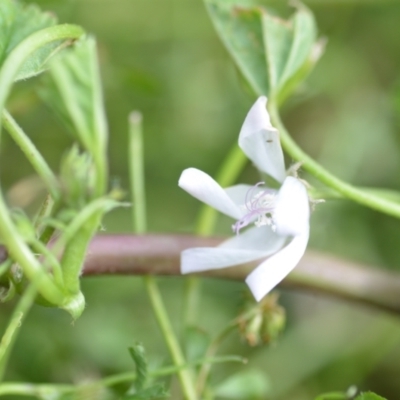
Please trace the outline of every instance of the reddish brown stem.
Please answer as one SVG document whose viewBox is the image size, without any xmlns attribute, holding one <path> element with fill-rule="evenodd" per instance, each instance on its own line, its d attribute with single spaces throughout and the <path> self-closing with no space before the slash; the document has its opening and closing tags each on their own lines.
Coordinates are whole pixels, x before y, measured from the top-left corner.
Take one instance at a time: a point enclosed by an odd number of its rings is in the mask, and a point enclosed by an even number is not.
<svg viewBox="0 0 400 400">
<path fill-rule="evenodd" d="M 369 305 L 393 312 L 400 313 L 400 274 L 382 269 L 363 265 L 313 251 L 307 251 L 300 263 L 290 275 L 282 282 L 281 286 L 291 288 L 324 293 Z M 94 238 L 90 245 L 84 268 L 84 276 L 111 274 L 142 275 L 180 275 L 179 262 L 180 252 L 186 248 L 195 247 L 214 246 L 221 242 L 222 238 L 207 238 L 185 235 L 146 235 L 142 236 L 126 235 L 102 235 Z M 247 264 L 203 273 L 202 276 L 239 280 L 243 280 L 247 275 L 259 262 L 254 262 Z"/>
<path fill-rule="evenodd" d="M 294 271 L 281 283 L 281 287 L 318 292 L 376 307 L 388 311 L 400 313 L 400 273 L 364 265 L 314 251 L 308 250 Z M 94 238 L 89 247 L 83 271 L 83 276 L 108 275 L 152 275 L 175 276 L 180 275 L 180 254 L 183 249 L 195 247 L 215 246 L 221 242 L 224 238 L 207 238 L 188 235 L 99 235 Z M 226 279 L 243 280 L 248 274 L 260 261 L 223 269 L 204 272 L 201 276 Z M 0 245 L 0 262 L 4 261 L 8 255 Z"/>
</svg>

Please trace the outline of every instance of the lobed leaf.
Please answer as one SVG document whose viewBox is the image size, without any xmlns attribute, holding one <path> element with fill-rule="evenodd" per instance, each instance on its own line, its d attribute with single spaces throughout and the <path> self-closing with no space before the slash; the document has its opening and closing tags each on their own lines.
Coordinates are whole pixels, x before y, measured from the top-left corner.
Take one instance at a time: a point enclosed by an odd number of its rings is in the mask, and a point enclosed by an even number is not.
<svg viewBox="0 0 400 400">
<path fill-rule="evenodd" d="M 312 13 L 305 7 L 300 5 L 290 20 L 286 21 L 273 16 L 264 8 L 255 6 L 246 8 L 228 4 L 222 0 L 205 0 L 207 8 L 217 31 L 222 41 L 249 85 L 257 95 L 266 95 L 270 97 L 283 98 L 301 82 L 314 65 L 316 58 L 314 52 L 317 34 L 316 24 Z"/>
<path fill-rule="evenodd" d="M 135 381 L 135 388 L 139 391 L 143 388 L 146 381 L 148 372 L 147 367 L 147 361 L 145 355 L 145 351 L 144 346 L 140 343 L 136 343 L 133 347 L 129 347 L 129 352 L 135 364 L 136 368 L 137 377 Z"/>
<path fill-rule="evenodd" d="M 54 25 L 58 22 L 52 14 L 46 12 L 42 12 L 36 5 L 26 5 L 14 0 L 1 0 L 0 5 L 0 67 L 15 47 L 30 35 L 37 31 Z M 32 54 L 26 61 L 21 68 L 17 76 L 16 80 L 26 79 L 39 74 L 46 69 L 47 63 L 52 56 L 65 45 L 66 40 L 60 40 L 44 46 Z"/>
<path fill-rule="evenodd" d="M 129 348 L 129 352 L 135 364 L 136 368 L 136 379 L 134 383 L 135 390 L 137 391 L 133 394 L 128 394 L 123 397 L 122 400 L 141 400 L 160 399 L 164 398 L 169 397 L 169 393 L 165 389 L 163 384 L 157 383 L 146 388 L 145 387 L 146 382 L 148 377 L 148 372 L 147 363 L 144 346 L 140 343 L 136 343 L 134 346 Z"/>
<path fill-rule="evenodd" d="M 266 49 L 266 55 L 268 62 L 271 87 L 278 90 L 284 86 L 302 67 L 307 61 L 312 51 L 316 38 L 316 28 L 313 16 L 309 10 L 305 8 L 298 9 L 290 21 L 285 21 L 265 13 L 263 15 L 263 23 L 264 41 Z"/>
<path fill-rule="evenodd" d="M 264 52 L 263 33 L 261 17 L 261 10 L 257 8 L 242 8 L 235 6 L 227 6 L 220 2 L 206 1 L 206 5 L 215 27 L 222 41 L 243 75 L 255 93 L 260 94 L 268 94 L 270 90 L 268 77 L 266 73 L 267 69 L 267 65 Z"/>
<path fill-rule="evenodd" d="M 90 151 L 94 158 L 101 158 L 105 150 L 107 138 L 107 128 L 102 96 L 101 84 L 97 58 L 96 43 L 93 38 L 88 37 L 77 42 L 73 48 L 66 50 L 63 54 L 52 61 L 50 65 L 50 76 L 45 81 L 45 86 L 40 92 L 41 96 L 61 119 L 69 130 L 78 137 L 85 147 Z"/>
</svg>

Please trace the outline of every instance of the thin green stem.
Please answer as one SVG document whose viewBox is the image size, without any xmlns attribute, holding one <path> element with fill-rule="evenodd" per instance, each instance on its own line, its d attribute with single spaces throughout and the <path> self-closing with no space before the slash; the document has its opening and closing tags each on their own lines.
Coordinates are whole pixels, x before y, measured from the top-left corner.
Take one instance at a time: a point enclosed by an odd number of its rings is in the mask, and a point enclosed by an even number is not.
<svg viewBox="0 0 400 400">
<path fill-rule="evenodd" d="M 37 173 L 42 179 L 53 199 L 55 200 L 59 199 L 60 195 L 59 186 L 57 178 L 50 168 L 41 154 L 31 140 L 8 112 L 4 109 L 2 117 L 2 121 L 3 125 L 13 139 L 20 148 Z"/>
<path fill-rule="evenodd" d="M 91 220 L 96 218 L 98 214 L 103 214 L 105 210 L 108 211 L 116 207 L 121 206 L 121 203 L 107 197 L 103 197 L 92 201 L 83 208 L 64 229 L 63 232 L 58 241 L 61 246 L 64 245 L 74 238 L 83 228 L 88 222 L 89 224 Z"/>
<path fill-rule="evenodd" d="M 198 311 L 201 298 L 201 287 L 202 279 L 196 276 L 188 276 L 185 280 L 185 290 L 184 297 L 185 299 L 183 309 L 183 318 L 185 328 L 196 326 L 198 323 Z"/>
<path fill-rule="evenodd" d="M 154 378 L 158 378 L 175 374 L 181 370 L 185 369 L 189 367 L 196 367 L 197 365 L 201 365 L 205 363 L 219 364 L 229 362 L 235 362 L 244 363 L 248 361 L 242 357 L 238 356 L 222 356 L 220 357 L 216 357 L 197 360 L 191 362 L 186 364 L 176 365 L 172 365 L 151 371 L 149 371 L 149 377 Z M 136 372 L 123 372 L 123 373 L 110 376 L 93 383 L 88 383 L 88 385 L 92 384 L 104 386 L 112 386 L 116 385 L 120 383 L 132 381 L 136 378 Z M 1 389 L 0 392 L 1 395 Z"/>
<path fill-rule="evenodd" d="M 216 180 L 222 187 L 233 185 L 244 168 L 247 162 L 247 158 L 235 142 L 223 161 L 219 170 L 216 175 Z M 197 318 L 198 305 L 200 301 L 201 282 L 201 278 L 194 276 L 188 276 L 186 280 L 184 315 L 185 326 L 191 326 Z M 201 236 L 208 236 L 213 233 L 216 223 L 218 215 L 217 210 L 207 205 L 203 205 L 199 214 L 196 230 L 196 233 Z M 200 372 L 198 380 L 202 381 L 196 386 L 202 390 L 207 376 L 211 368 L 211 364 L 207 364 L 207 371 Z M 197 393 L 202 393 L 198 388 Z"/>
<path fill-rule="evenodd" d="M 205 354 L 205 359 L 212 359 L 219 347 L 222 341 L 235 329 L 239 322 L 237 318 L 236 318 L 228 324 L 211 342 L 208 347 Z M 201 366 L 197 379 L 196 386 L 197 393 L 201 396 L 204 392 L 207 381 L 211 368 L 213 364 L 204 362 Z"/>
<path fill-rule="evenodd" d="M 52 279 L 42 268 L 39 262 L 19 234 L 12 221 L 2 193 L 0 190 L 0 215 L 2 216 L 0 220 L 0 234 L 10 254 L 14 260 L 18 262 L 28 278 L 32 281 L 46 300 L 53 304 L 59 305 L 63 302 L 64 296 L 62 289 L 56 285 Z M 67 25 L 59 25 L 41 30 L 31 35 L 20 43 L 10 54 L 5 61 L 0 71 L 0 115 L 3 115 L 4 106 L 14 81 L 20 68 L 29 56 L 46 44 L 63 39 L 76 39 L 83 35 L 84 31 L 79 26 Z"/>
<path fill-rule="evenodd" d="M 275 102 L 269 102 L 269 108 L 272 124 L 279 130 L 282 145 L 285 150 L 293 159 L 301 162 L 303 168 L 319 180 L 345 197 L 365 206 L 395 217 L 400 218 L 400 202 L 396 202 L 378 195 L 370 191 L 366 191 L 355 187 L 343 181 L 332 174 L 320 165 L 300 149 L 290 136 L 282 122 Z"/>
<path fill-rule="evenodd" d="M 122 383 L 135 381 L 136 377 L 136 372 L 126 372 L 106 377 L 100 380 L 76 385 L 64 384 L 33 384 L 10 382 L 0 384 L 0 396 L 9 395 L 36 396 L 41 398 L 54 396 L 55 397 L 62 395 L 77 393 L 85 389 L 111 387 Z M 199 365 L 205 362 L 212 363 L 238 362 L 243 363 L 247 361 L 240 356 L 223 356 L 210 359 L 203 359 L 187 364 L 176 366 L 174 365 L 151 371 L 150 370 L 148 375 L 153 378 L 164 377 L 175 374 L 180 370 Z"/>
<path fill-rule="evenodd" d="M 129 121 L 129 153 L 128 157 L 132 198 L 133 206 L 132 223 L 135 233 L 140 234 L 144 234 L 147 229 L 145 198 L 144 159 L 142 124 L 142 117 L 140 113 L 136 111 L 130 114 Z M 145 276 L 144 281 L 156 319 L 163 335 L 175 366 L 184 365 L 186 362 L 170 321 L 165 307 L 156 281 L 153 276 Z M 178 377 L 186 400 L 196 400 L 197 398 L 194 386 L 193 378 L 188 368 L 177 370 Z"/>
<path fill-rule="evenodd" d="M 0 343 L 0 382 L 3 378 L 3 377 L 10 352 L 14 343 L 19 329 L 21 325 L 24 318 L 34 302 L 37 291 L 35 285 L 29 285 L 26 289 L 19 301 L 11 316 L 9 323 L 4 333 Z"/>
<path fill-rule="evenodd" d="M 96 183 L 96 192 L 97 196 L 102 196 L 107 189 L 108 174 L 107 155 L 108 131 L 104 107 L 104 103 L 98 59 L 97 54 L 96 42 L 92 40 L 90 48 L 92 53 L 91 60 L 91 75 L 93 78 L 93 100 L 94 122 L 96 137 L 95 146 L 96 144 L 96 150 L 92 153 L 96 166 L 96 172 L 97 176 Z"/>
<path fill-rule="evenodd" d="M 143 144 L 142 121 L 142 116 L 140 112 L 134 110 L 129 117 L 129 154 L 130 180 L 130 185 L 132 193 L 133 204 L 132 211 L 132 218 L 134 230 L 137 234 L 143 234 L 147 231 L 146 222 L 146 208 L 145 189 L 144 166 L 144 151 Z"/>
<path fill-rule="evenodd" d="M 186 364 L 184 356 L 174 332 L 166 310 L 164 306 L 158 286 L 153 276 L 145 276 L 144 280 L 149 297 L 158 323 L 162 332 L 173 361 L 176 366 Z M 196 394 L 193 381 L 193 377 L 189 369 L 185 369 L 177 371 L 178 377 L 186 400 L 195 400 L 198 398 Z"/>
<path fill-rule="evenodd" d="M 33 250 L 37 252 L 45 257 L 45 261 L 42 263 L 46 266 L 46 260 L 50 268 L 49 269 L 53 275 L 56 283 L 61 287 L 63 286 L 63 277 L 61 267 L 59 261 L 52 251 L 48 248 L 46 244 L 45 244 L 39 240 L 35 240 L 31 245 Z"/>
<path fill-rule="evenodd" d="M 41 399 L 46 398 L 59 398 L 60 395 L 63 394 L 73 393 L 79 391 L 80 387 L 73 385 L 60 385 L 42 384 L 20 383 L 16 383 L 12 382 L 10 383 L 6 383 L 0 384 L 0 396 L 26 396 L 33 397 Z"/>
</svg>

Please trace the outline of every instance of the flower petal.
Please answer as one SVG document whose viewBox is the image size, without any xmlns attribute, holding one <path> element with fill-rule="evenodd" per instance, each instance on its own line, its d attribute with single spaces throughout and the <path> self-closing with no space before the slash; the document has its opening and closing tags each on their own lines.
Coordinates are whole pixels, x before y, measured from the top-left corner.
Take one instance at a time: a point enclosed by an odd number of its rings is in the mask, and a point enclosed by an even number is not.
<svg viewBox="0 0 400 400">
<path fill-rule="evenodd" d="M 267 99 L 265 96 L 260 96 L 253 105 L 249 111 L 242 126 L 241 130 L 240 135 L 247 136 L 264 129 L 265 130 L 274 129 L 271 124 L 269 115 L 266 109 Z"/>
<path fill-rule="evenodd" d="M 207 174 L 195 168 L 188 168 L 181 173 L 178 185 L 183 189 L 196 198 L 213 207 L 223 213 L 235 219 L 240 219 L 242 215 L 242 211 L 240 209 L 231 199 L 220 185 L 212 178 Z"/>
<path fill-rule="evenodd" d="M 287 177 L 284 182 L 279 191 L 276 200 L 276 205 L 273 216 L 276 227 L 277 234 L 292 236 L 299 235 L 309 230 L 310 206 L 307 191 L 303 183 L 299 179 L 292 177 Z"/>
<path fill-rule="evenodd" d="M 262 263 L 246 278 L 246 282 L 253 294 L 253 295 L 258 302 L 279 283 L 286 277 L 299 262 L 305 251 L 309 237 L 309 231 L 301 235 L 295 236 L 291 242 L 281 250 Z"/>
<path fill-rule="evenodd" d="M 241 206 L 245 205 L 246 201 L 246 198 L 249 192 L 252 190 L 253 186 L 245 184 L 238 184 L 224 189 L 227 194 L 236 205 L 240 207 Z"/>
<path fill-rule="evenodd" d="M 286 239 L 275 234 L 270 228 L 265 226 L 259 228 L 255 227 L 248 230 L 241 234 L 231 238 L 221 244 L 220 246 L 212 248 L 193 248 L 185 250 L 181 253 L 181 272 L 186 273 L 197 272 L 224 268 L 260 259 L 274 253 L 281 248 Z"/>
<path fill-rule="evenodd" d="M 260 170 L 266 173 L 278 181 L 282 183 L 286 176 L 285 171 L 284 159 L 279 137 L 279 132 L 271 125 L 269 115 L 266 109 L 266 104 L 267 100 L 265 96 L 261 96 L 255 103 L 250 110 L 246 117 L 240 132 L 239 139 L 239 146 L 248 157 L 256 166 Z"/>
<path fill-rule="evenodd" d="M 258 252 L 251 250 L 230 249 L 215 247 L 209 248 L 193 248 L 185 250 L 181 253 L 181 273 L 185 274 L 195 272 L 200 272 L 208 270 L 220 269 L 248 262 L 262 258 L 264 256 L 263 252 Z"/>
<path fill-rule="evenodd" d="M 225 241 L 218 246 L 220 248 L 225 248 L 247 250 L 251 250 L 263 253 L 263 257 L 265 257 L 276 252 L 284 245 L 286 238 L 280 235 L 278 235 L 272 230 L 270 226 L 261 226 L 259 227 L 253 227 L 242 232 Z"/>
</svg>

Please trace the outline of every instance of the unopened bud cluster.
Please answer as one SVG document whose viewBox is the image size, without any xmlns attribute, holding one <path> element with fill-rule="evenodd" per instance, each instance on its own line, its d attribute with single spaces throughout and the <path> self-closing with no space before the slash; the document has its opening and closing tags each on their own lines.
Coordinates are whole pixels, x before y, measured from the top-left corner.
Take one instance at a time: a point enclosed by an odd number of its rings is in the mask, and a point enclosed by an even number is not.
<svg viewBox="0 0 400 400">
<path fill-rule="evenodd" d="M 285 309 L 277 303 L 279 296 L 275 291 L 265 297 L 260 303 L 251 302 L 246 303 L 244 311 L 240 315 L 238 319 L 239 323 L 239 330 L 241 335 L 250 346 L 254 346 L 264 344 L 274 343 L 285 327 L 286 319 Z"/>
</svg>

